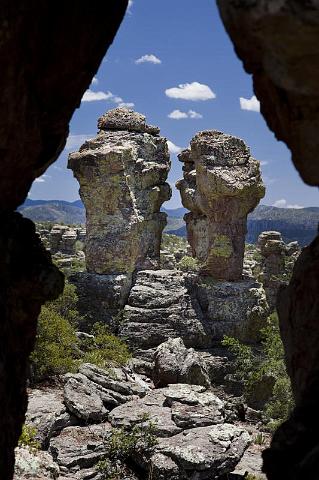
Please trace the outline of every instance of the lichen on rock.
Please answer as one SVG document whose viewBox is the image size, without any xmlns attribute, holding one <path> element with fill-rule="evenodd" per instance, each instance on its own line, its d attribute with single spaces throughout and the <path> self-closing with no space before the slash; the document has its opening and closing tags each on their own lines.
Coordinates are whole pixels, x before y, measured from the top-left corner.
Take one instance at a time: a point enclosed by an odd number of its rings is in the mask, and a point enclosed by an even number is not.
<svg viewBox="0 0 319 480">
<path fill-rule="evenodd" d="M 217 279 L 234 281 L 241 279 L 242 273 L 247 214 L 253 210 L 264 195 L 265 191 L 261 178 L 259 163 L 251 157 L 249 149 L 242 140 L 215 130 L 199 132 L 192 140 L 189 149 L 182 151 L 178 158 L 184 163 L 183 169 L 184 179 L 176 183 L 180 191 L 184 207 L 191 211 L 185 215 L 188 238 L 192 248 L 193 255 L 203 264 L 202 272 Z"/>
<path fill-rule="evenodd" d="M 80 184 L 80 194 L 86 209 L 87 225 L 86 250 L 86 262 L 88 272 L 102 274 L 112 274 L 127 273 L 144 268 L 156 268 L 159 262 L 161 235 L 166 223 L 166 214 L 160 211 L 161 204 L 170 198 L 171 190 L 166 180 L 170 165 L 169 153 L 166 139 L 159 136 L 159 129 L 145 124 L 145 116 L 124 108 L 117 108 L 108 112 L 99 119 L 98 124 L 100 130 L 95 138 L 84 143 L 77 153 L 70 153 L 68 166 L 73 172 Z"/>
</svg>

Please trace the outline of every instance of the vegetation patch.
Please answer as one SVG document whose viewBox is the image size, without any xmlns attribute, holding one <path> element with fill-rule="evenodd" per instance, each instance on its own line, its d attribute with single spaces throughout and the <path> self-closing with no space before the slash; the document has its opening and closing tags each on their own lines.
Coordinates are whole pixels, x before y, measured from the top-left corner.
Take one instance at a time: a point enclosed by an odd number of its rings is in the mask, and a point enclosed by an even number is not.
<svg viewBox="0 0 319 480">
<path fill-rule="evenodd" d="M 236 370 L 235 377 L 239 380 L 243 381 L 245 395 L 248 400 L 253 395 L 256 388 L 263 382 L 265 378 L 270 376 L 274 379 L 271 394 L 265 405 L 263 412 L 269 429 L 273 430 L 286 420 L 294 405 L 290 380 L 287 373 L 284 358 L 284 350 L 280 335 L 277 314 L 273 313 L 269 318 L 266 326 L 261 331 L 262 342 L 260 351 L 254 351 L 251 346 L 242 343 L 237 339 L 230 337 L 224 337 L 222 344 L 228 347 L 235 356 L 235 366 Z"/>
<path fill-rule="evenodd" d="M 97 465 L 97 469 L 102 475 L 103 480 L 120 480 L 125 477 L 128 472 L 127 464 L 129 463 L 133 456 L 137 454 L 146 453 L 150 456 L 158 442 L 155 434 L 156 430 L 156 424 L 149 420 L 149 416 L 146 414 L 141 416 L 139 423 L 128 429 L 120 428 L 113 428 L 109 437 L 105 440 L 105 444 L 107 452 L 105 456 Z"/>
</svg>

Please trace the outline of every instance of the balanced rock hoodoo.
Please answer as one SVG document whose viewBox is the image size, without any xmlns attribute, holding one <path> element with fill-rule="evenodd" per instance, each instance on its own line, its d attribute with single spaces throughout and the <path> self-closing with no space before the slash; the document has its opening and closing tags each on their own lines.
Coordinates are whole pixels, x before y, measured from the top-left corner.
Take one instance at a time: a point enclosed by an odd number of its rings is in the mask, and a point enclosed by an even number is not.
<svg viewBox="0 0 319 480">
<path fill-rule="evenodd" d="M 257 205 L 266 192 L 261 179 L 259 163 L 251 157 L 249 149 L 241 139 L 213 130 L 199 132 L 191 141 L 190 148 L 181 152 L 179 158 L 183 163 L 184 179 L 177 183 L 177 187 L 180 191 L 184 207 L 191 211 L 185 215 L 188 239 L 191 245 L 193 254 L 202 264 L 202 272 L 217 279 L 235 281 L 242 277 L 243 259 L 247 216 Z"/>
<path fill-rule="evenodd" d="M 96 137 L 84 143 L 78 152 L 70 154 L 68 166 L 73 172 L 80 184 L 80 195 L 85 206 L 87 231 L 86 242 L 86 263 L 88 272 L 103 274 L 113 274 L 128 273 L 145 268 L 156 268 L 159 262 L 161 235 L 166 223 L 166 214 L 159 211 L 162 203 L 170 198 L 171 192 L 170 187 L 166 180 L 170 165 L 169 153 L 166 139 L 159 136 L 159 128 L 146 125 L 144 115 L 122 108 L 117 108 L 108 112 L 98 120 L 99 131 Z"/>
</svg>

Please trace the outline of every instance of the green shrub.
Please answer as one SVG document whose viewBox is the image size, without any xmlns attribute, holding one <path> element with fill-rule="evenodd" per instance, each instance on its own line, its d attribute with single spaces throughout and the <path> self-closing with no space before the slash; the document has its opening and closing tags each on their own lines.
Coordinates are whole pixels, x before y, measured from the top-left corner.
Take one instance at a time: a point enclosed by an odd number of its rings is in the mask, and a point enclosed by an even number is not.
<svg viewBox="0 0 319 480">
<path fill-rule="evenodd" d="M 188 242 L 187 242 L 186 238 L 171 234 L 163 234 L 162 236 L 161 249 L 169 251 L 171 253 L 173 253 L 181 249 L 186 251 L 188 246 Z"/>
<path fill-rule="evenodd" d="M 79 318 L 80 316 L 77 307 L 78 297 L 76 291 L 76 287 L 72 284 L 65 280 L 65 284 L 63 292 L 57 299 L 46 304 L 51 310 L 55 311 L 59 315 L 69 321 L 72 325 L 77 326 L 79 322 Z"/>
<path fill-rule="evenodd" d="M 74 328 L 67 319 L 63 317 L 48 305 L 42 307 L 38 322 L 38 327 L 35 348 L 30 357 L 33 381 L 37 381 L 52 376 L 59 375 L 76 370 L 75 354 L 78 340 Z"/>
<path fill-rule="evenodd" d="M 148 415 L 142 415 L 139 423 L 128 429 L 120 428 L 121 429 L 113 428 L 111 434 L 105 441 L 106 450 L 107 452 L 104 458 L 98 463 L 97 468 L 102 475 L 104 480 L 121 480 L 127 472 L 125 462 L 137 452 L 139 453 L 144 452 L 152 452 L 157 443 L 157 438 L 155 434 L 156 428 L 155 423 L 151 422 Z"/>
<path fill-rule="evenodd" d="M 118 366 L 125 365 L 130 358 L 131 355 L 127 346 L 122 340 L 111 333 L 106 325 L 99 323 L 93 325 L 91 332 L 94 336 L 94 339 L 87 341 L 83 349 L 86 350 L 82 359 L 82 362 L 87 363 L 92 363 L 103 368 L 114 366 Z"/>
<path fill-rule="evenodd" d="M 35 439 L 37 433 L 36 428 L 29 425 L 23 424 L 22 429 L 22 431 L 18 442 L 18 446 L 23 447 L 27 447 L 33 450 L 37 450 L 41 447 L 40 446 L 39 442 Z"/>
<path fill-rule="evenodd" d="M 186 255 L 185 256 L 181 258 L 181 259 L 177 264 L 177 268 L 185 272 L 198 272 L 199 270 L 199 265 L 197 259 L 194 258 Z"/>
<path fill-rule="evenodd" d="M 287 418 L 294 405 L 290 380 L 286 370 L 284 358 L 284 350 L 280 335 L 277 313 L 273 313 L 268 319 L 266 327 L 261 330 L 262 341 L 261 348 L 259 352 L 254 351 L 250 346 L 242 344 L 236 339 L 229 337 L 224 337 L 222 344 L 228 347 L 235 356 L 235 376 L 243 381 L 245 390 L 246 397 L 248 397 L 265 375 L 270 375 L 274 378 L 274 383 L 271 396 L 265 406 L 264 411 L 265 418 L 268 422 L 269 428 L 277 426 Z"/>
</svg>

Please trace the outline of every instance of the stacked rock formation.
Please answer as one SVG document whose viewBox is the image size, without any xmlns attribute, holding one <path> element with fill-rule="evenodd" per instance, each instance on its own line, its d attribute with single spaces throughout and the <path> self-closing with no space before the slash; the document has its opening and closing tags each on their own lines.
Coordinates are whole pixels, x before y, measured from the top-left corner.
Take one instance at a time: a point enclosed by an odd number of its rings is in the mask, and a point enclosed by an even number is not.
<svg viewBox="0 0 319 480">
<path fill-rule="evenodd" d="M 171 197 L 170 187 L 166 180 L 170 165 L 169 153 L 166 139 L 159 136 L 159 128 L 146 125 L 144 115 L 122 108 L 117 108 L 108 112 L 98 120 L 99 131 L 96 137 L 86 142 L 79 151 L 70 155 L 68 166 L 73 172 L 80 184 L 80 195 L 85 206 L 87 223 L 86 248 L 86 262 L 88 272 L 103 274 L 117 274 L 133 272 L 145 268 L 156 268 L 159 262 L 161 235 L 166 222 L 166 214 L 159 211 L 162 203 Z"/>
<path fill-rule="evenodd" d="M 183 162 L 184 179 L 177 183 L 177 187 L 180 191 L 183 205 L 191 212 L 185 215 L 188 239 L 192 248 L 192 253 L 202 264 L 202 272 L 217 279 L 235 281 L 242 277 L 243 260 L 246 229 L 247 214 L 255 208 L 264 194 L 265 190 L 261 179 L 259 163 L 251 157 L 249 149 L 241 139 L 214 130 L 200 132 L 191 140 L 190 149 L 183 150 L 179 156 L 179 160 Z"/>
<path fill-rule="evenodd" d="M 258 238 L 257 244 L 262 258 L 261 263 L 261 268 L 262 270 L 260 278 L 263 284 L 266 294 L 268 304 L 272 311 L 275 308 L 278 291 L 281 285 L 286 285 L 288 282 L 288 277 L 285 264 L 285 257 L 291 250 L 291 254 L 295 253 L 298 248 L 295 244 L 295 242 L 292 242 L 293 245 L 286 246 L 283 240 L 280 232 L 274 231 L 265 231 L 260 234 Z"/>
<path fill-rule="evenodd" d="M 76 242 L 78 238 L 77 230 L 64 225 L 54 225 L 50 233 L 49 241 L 50 243 L 50 249 L 51 253 L 55 253 L 60 252 L 67 254 L 71 254 L 71 255 L 76 253 Z"/>
</svg>

